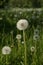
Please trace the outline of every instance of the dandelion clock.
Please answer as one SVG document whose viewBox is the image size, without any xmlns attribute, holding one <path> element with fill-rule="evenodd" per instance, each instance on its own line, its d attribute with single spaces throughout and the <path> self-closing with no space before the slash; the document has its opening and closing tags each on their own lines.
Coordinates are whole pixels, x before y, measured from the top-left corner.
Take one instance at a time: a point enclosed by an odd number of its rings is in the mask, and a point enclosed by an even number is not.
<svg viewBox="0 0 43 65">
<path fill-rule="evenodd" d="M 30 48 L 31 52 L 34 52 L 35 51 L 35 47 L 33 46 Z"/>
<path fill-rule="evenodd" d="M 4 46 L 2 49 L 2 54 L 7 55 L 5 54 L 10 54 L 11 50 L 12 49 L 8 46 Z"/>
<path fill-rule="evenodd" d="M 6 60 L 5 64 L 8 65 L 9 64 L 8 61 L 8 56 L 11 52 L 11 48 L 8 46 L 4 46 L 2 49 L 2 54 L 5 55 L 6 59 Z"/>
<path fill-rule="evenodd" d="M 16 37 L 17 40 L 20 40 L 21 39 L 21 35 L 19 34 L 17 34 Z"/>
<path fill-rule="evenodd" d="M 34 42 L 35 41 L 39 40 L 39 35 L 35 34 L 33 37 Z"/>
<path fill-rule="evenodd" d="M 39 30 L 37 29 L 34 30 L 34 35 L 39 34 Z"/>
<path fill-rule="evenodd" d="M 23 30 L 27 29 L 28 25 L 28 21 L 24 19 L 22 19 L 18 21 L 17 24 L 17 29 L 22 30 Z"/>
</svg>

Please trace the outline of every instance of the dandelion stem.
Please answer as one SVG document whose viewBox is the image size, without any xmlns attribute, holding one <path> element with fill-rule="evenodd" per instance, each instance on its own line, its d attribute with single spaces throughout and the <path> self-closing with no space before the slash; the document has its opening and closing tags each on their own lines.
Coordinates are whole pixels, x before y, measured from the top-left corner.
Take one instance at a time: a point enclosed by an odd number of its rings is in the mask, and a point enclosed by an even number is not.
<svg viewBox="0 0 43 65">
<path fill-rule="evenodd" d="M 33 62 L 32 63 L 31 65 L 37 65 L 37 60 L 36 49 L 36 41 L 35 43 L 35 51 L 32 57 Z"/>
<path fill-rule="evenodd" d="M 6 54 L 6 65 L 8 65 L 8 59 Z"/>
<path fill-rule="evenodd" d="M 18 55 L 20 52 L 20 40 L 18 40 Z"/>
<path fill-rule="evenodd" d="M 24 59 L 25 65 L 27 65 L 27 61 L 26 52 L 26 46 L 25 35 L 25 31 L 23 29 L 23 34 L 24 46 L 25 52 L 24 50 L 25 58 Z"/>
</svg>

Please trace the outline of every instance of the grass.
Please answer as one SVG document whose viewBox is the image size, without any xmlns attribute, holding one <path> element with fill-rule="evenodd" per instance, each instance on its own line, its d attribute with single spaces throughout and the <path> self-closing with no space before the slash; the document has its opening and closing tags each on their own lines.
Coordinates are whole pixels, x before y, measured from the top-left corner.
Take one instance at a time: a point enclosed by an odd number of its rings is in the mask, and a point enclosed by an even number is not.
<svg viewBox="0 0 43 65">
<path fill-rule="evenodd" d="M 0 65 L 7 65 L 5 64 L 10 65 L 25 65 L 25 62 L 24 62 L 26 57 L 26 64 L 27 63 L 26 65 L 43 65 L 43 22 L 42 24 L 43 20 L 43 11 L 41 11 L 41 15 L 39 11 L 37 14 L 37 11 L 34 10 L 33 11 L 29 12 L 31 11 L 24 11 L 25 9 L 22 11 L 22 14 L 19 14 L 19 11 L 15 11 L 14 13 L 14 9 L 11 13 L 10 11 L 8 12 L 9 11 L 2 13 L 4 12 L 1 12 L 1 16 L 0 17 L 2 17 L 2 20 L 0 20 Z M 24 44 L 22 44 L 23 38 L 23 32 L 22 31 L 18 31 L 16 27 L 16 22 L 20 19 L 21 19 L 24 18 L 28 20 L 29 22 L 29 28 L 28 26 L 27 30 L 25 30 L 26 37 L 25 35 L 26 39 L 26 41 L 24 38 L 24 40 L 26 43 L 26 52 L 25 52 L 24 47 Z M 6 58 L 6 56 L 2 54 L 2 50 L 3 46 L 4 46 L 7 45 L 11 47 L 11 51 L 12 50 L 10 55 L 7 55 L 7 59 Z M 35 41 L 33 40 L 34 30 L 35 29 L 38 28 L 39 30 L 39 36 L 40 36 L 39 40 Z M 18 45 L 18 40 L 17 42 L 16 36 L 19 32 L 22 36 L 22 39 L 20 41 L 20 45 Z M 36 44 L 36 49 L 35 53 L 31 53 L 30 47 L 31 48 L 33 46 L 35 46 Z M 15 17 L 15 13 L 17 16 L 18 17 Z M 32 17 L 35 16 L 35 18 Z M 36 17 L 39 16 L 39 18 Z M 6 61 L 6 59 L 7 60 L 7 64 Z M 35 11 L 35 15 L 34 12 L 34 11 Z M 25 53 L 25 54 L 24 55 L 24 51 Z M 26 56 L 25 58 L 25 56 L 26 54 Z M 38 26 L 40 27 L 37 27 Z"/>
<path fill-rule="evenodd" d="M 17 38 L 13 38 L 13 34 L 14 32 L 11 34 L 7 34 L 7 35 L 4 33 L 0 33 L 1 34 L 0 39 L 1 39 L 0 42 L 0 64 L 3 65 L 3 64 L 6 65 L 6 56 L 2 54 L 2 52 L 1 51 L 3 46 L 8 45 L 10 46 L 12 50 L 11 54 L 7 56 L 7 63 L 8 61 L 7 65 L 24 65 L 24 44 L 20 43 L 20 48 L 21 48 L 19 52 L 19 56 L 18 53 L 18 43 L 16 39 Z M 27 42 L 26 40 L 27 52 L 26 50 L 27 58 L 27 65 L 43 65 L 43 27 L 40 27 L 40 39 L 38 41 L 34 41 L 33 38 L 33 33 L 32 32 L 34 31 L 31 31 L 29 39 L 28 36 L 29 33 L 26 31 L 27 32 L 26 37 Z M 35 54 L 33 53 L 32 55 L 30 51 L 31 46 L 35 46 L 36 43 L 36 50 L 37 50 Z M 2 37 L 2 35 L 3 35 L 3 36 Z M 11 39 L 11 40 L 10 41 L 10 39 Z M 22 40 L 21 39 L 21 41 L 22 41 Z"/>
</svg>

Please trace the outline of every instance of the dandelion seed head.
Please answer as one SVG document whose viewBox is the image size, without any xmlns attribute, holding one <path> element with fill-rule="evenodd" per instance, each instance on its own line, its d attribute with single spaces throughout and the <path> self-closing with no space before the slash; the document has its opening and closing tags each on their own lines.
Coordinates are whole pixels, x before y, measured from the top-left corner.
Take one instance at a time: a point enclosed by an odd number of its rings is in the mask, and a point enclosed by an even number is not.
<svg viewBox="0 0 43 65">
<path fill-rule="evenodd" d="M 21 35 L 19 34 L 17 34 L 16 37 L 17 40 L 20 40 L 21 39 Z"/>
<path fill-rule="evenodd" d="M 39 40 L 39 35 L 35 34 L 33 37 L 34 42 L 35 41 Z"/>
<path fill-rule="evenodd" d="M 30 52 L 34 52 L 35 51 L 35 47 L 33 45 L 30 50 L 32 51 Z"/>
<path fill-rule="evenodd" d="M 12 49 L 8 46 L 4 46 L 2 49 L 2 54 L 7 55 L 5 54 L 10 54 L 11 50 Z"/>
<path fill-rule="evenodd" d="M 17 24 L 17 29 L 22 30 L 23 30 L 27 29 L 28 25 L 28 21 L 24 19 L 22 19 L 18 21 Z"/>
<path fill-rule="evenodd" d="M 34 30 L 34 35 L 37 34 L 39 34 L 39 30 L 37 29 Z"/>
</svg>

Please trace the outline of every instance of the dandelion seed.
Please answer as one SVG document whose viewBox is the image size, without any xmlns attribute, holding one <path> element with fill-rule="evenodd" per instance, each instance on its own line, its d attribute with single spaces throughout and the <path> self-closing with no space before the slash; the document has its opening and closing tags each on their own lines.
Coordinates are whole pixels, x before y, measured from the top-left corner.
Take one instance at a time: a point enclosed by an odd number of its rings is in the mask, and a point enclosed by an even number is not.
<svg viewBox="0 0 43 65">
<path fill-rule="evenodd" d="M 10 54 L 11 50 L 12 49 L 8 46 L 4 46 L 2 49 L 2 54 L 7 55 L 5 54 Z"/>
<path fill-rule="evenodd" d="M 21 30 L 25 30 L 28 26 L 28 21 L 24 19 L 22 19 L 18 21 L 17 24 L 17 29 Z"/>
<path fill-rule="evenodd" d="M 32 51 L 30 52 L 34 52 L 35 51 L 35 47 L 33 45 L 30 50 Z"/>
<path fill-rule="evenodd" d="M 21 39 L 21 35 L 19 33 L 17 36 L 16 34 L 16 39 L 19 40 Z"/>
</svg>

